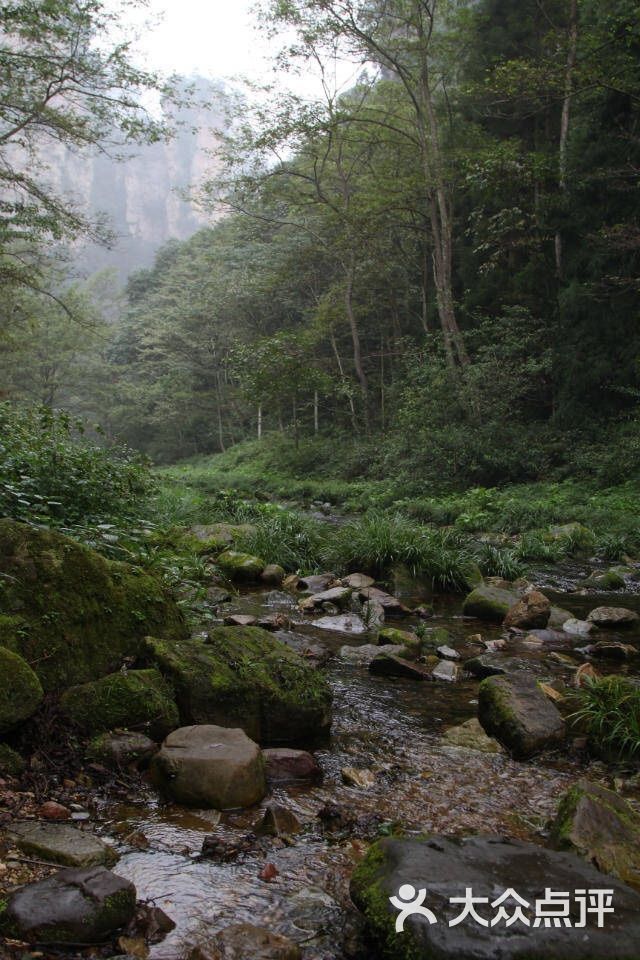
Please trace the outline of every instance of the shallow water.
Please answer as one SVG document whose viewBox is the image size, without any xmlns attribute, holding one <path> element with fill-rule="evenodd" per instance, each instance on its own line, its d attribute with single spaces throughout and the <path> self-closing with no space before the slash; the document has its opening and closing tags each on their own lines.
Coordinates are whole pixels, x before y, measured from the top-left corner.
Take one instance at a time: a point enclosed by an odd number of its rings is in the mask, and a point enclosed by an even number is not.
<svg viewBox="0 0 640 960">
<path fill-rule="evenodd" d="M 151 899 L 177 922 L 177 929 L 162 943 L 152 948 L 152 958 L 178 958 L 186 946 L 202 941 L 227 924 L 248 921 L 263 924 L 302 943 L 305 960 L 339 960 L 345 956 L 343 929 L 349 918 L 348 880 L 354 865 L 367 847 L 361 836 L 370 836 L 378 818 L 384 829 L 397 822 L 411 833 L 502 833 L 543 843 L 546 821 L 554 814 L 560 794 L 586 769 L 581 759 L 562 753 L 529 763 L 517 763 L 502 755 L 492 755 L 448 747 L 441 735 L 447 728 L 476 715 L 478 682 L 468 678 L 452 684 L 371 677 L 366 669 L 343 665 L 334 657 L 326 670 L 334 692 L 334 722 L 330 745 L 317 753 L 325 776 L 320 784 L 276 786 L 266 799 L 282 802 L 296 813 L 304 828 L 290 846 L 279 840 L 262 838 L 234 863 L 221 863 L 199 859 L 203 838 L 211 833 L 240 841 L 261 818 L 261 808 L 222 814 L 192 812 L 162 805 L 156 800 L 110 811 L 103 827 L 121 837 L 142 832 L 149 844 L 144 851 L 121 839 L 118 872 L 134 881 L 141 899 Z M 459 598 L 437 597 L 434 625 L 446 627 L 464 657 L 483 651 L 467 638 L 480 632 L 485 639 L 498 638 L 502 629 L 462 618 Z M 369 638 L 315 628 L 312 622 L 292 610 L 292 629 L 278 635 L 299 649 L 316 643 L 334 654 L 344 643 L 361 644 Z M 326 832 L 316 814 L 328 802 L 336 803 L 360 819 L 354 834 Z M 376 783 L 365 790 L 345 785 L 340 772 L 345 766 L 373 770 Z M 230 608 L 245 613 L 265 613 L 266 591 L 239 596 Z M 567 668 L 548 660 L 548 654 L 526 650 L 522 654 L 547 676 L 567 676 Z M 578 613 L 585 599 L 574 594 L 562 596 L 562 605 Z M 270 883 L 257 876 L 267 862 L 275 865 L 279 875 Z M 590 609 L 597 604 L 592 597 L 586 598 Z M 513 644 L 507 653 L 521 653 Z"/>
</svg>

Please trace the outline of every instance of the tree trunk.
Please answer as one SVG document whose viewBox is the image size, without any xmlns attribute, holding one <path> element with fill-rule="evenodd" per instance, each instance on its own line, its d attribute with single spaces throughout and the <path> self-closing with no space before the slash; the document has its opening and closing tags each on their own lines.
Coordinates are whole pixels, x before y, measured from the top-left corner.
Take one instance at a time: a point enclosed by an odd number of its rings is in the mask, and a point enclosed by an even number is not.
<svg viewBox="0 0 640 960">
<path fill-rule="evenodd" d="M 355 435 L 358 432 L 357 419 L 353 398 L 347 388 L 347 379 L 345 375 L 344 368 L 333 330 L 330 330 L 330 340 L 338 368 L 340 376 L 348 401 L 353 432 Z"/>
<path fill-rule="evenodd" d="M 313 409 L 314 415 L 314 433 L 316 436 L 319 432 L 319 397 L 317 389 L 314 393 Z"/>
<path fill-rule="evenodd" d="M 355 269 L 355 256 L 352 252 L 346 270 L 345 297 L 345 306 L 350 328 L 353 346 L 354 365 L 361 392 L 363 405 L 363 415 L 365 431 L 369 433 L 369 391 L 367 377 L 362 362 L 361 345 L 358 325 L 353 308 L 353 289 Z"/>
<path fill-rule="evenodd" d="M 257 430 L 257 435 L 259 440 L 263 439 L 262 438 L 263 422 L 263 416 L 262 407 L 261 403 L 258 407 Z"/>
<path fill-rule="evenodd" d="M 561 117 L 559 147 L 559 185 L 562 195 L 567 193 L 567 154 L 573 86 L 573 79 L 576 65 L 578 26 L 577 0 L 570 0 L 568 32 L 568 43 L 563 102 Z M 555 235 L 555 255 L 557 276 L 559 280 L 563 280 L 563 246 L 561 230 L 558 228 Z"/>
</svg>

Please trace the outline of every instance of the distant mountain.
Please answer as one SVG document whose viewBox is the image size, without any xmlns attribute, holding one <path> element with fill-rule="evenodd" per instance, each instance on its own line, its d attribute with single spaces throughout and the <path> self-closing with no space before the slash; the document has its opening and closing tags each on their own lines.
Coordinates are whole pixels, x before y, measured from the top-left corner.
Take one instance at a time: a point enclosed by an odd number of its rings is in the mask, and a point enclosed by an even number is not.
<svg viewBox="0 0 640 960">
<path fill-rule="evenodd" d="M 105 213 L 118 240 L 111 250 L 92 244 L 80 246 L 74 255 L 77 272 L 85 275 L 108 267 L 116 269 L 123 280 L 132 272 L 150 265 L 158 249 L 170 239 L 185 239 L 216 218 L 181 198 L 180 191 L 199 182 L 215 168 L 215 153 L 225 126 L 221 107 L 222 91 L 213 83 L 199 78 L 195 81 L 196 89 L 195 102 L 210 102 L 210 107 L 197 106 L 182 111 L 177 118 L 180 122 L 176 136 L 168 142 L 138 147 L 130 158 L 119 162 L 101 154 L 78 157 L 61 147 L 59 157 L 53 151 L 48 155 L 49 179 L 56 190 L 70 196 L 81 209 L 90 214 Z"/>
</svg>

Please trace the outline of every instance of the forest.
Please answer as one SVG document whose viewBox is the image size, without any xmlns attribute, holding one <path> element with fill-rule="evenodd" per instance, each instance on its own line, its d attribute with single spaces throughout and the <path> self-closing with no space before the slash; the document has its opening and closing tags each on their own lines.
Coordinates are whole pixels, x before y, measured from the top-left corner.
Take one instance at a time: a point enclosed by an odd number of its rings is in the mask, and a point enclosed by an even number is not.
<svg viewBox="0 0 640 960">
<path fill-rule="evenodd" d="M 640 7 L 632 0 L 259 0 L 248 16 L 270 53 L 275 80 L 264 85 L 164 75 L 137 58 L 131 17 L 147 0 L 2 0 L 0 12 L 0 960 L 128 960 L 490 960 L 603 960 L 638 960 L 640 928 Z M 133 197 L 111 198 L 121 222 L 151 227 L 139 174 L 148 156 L 149 188 L 171 210 L 174 196 L 206 226 L 161 244 L 145 268 L 85 270 L 87 249 L 119 247 L 113 222 L 83 204 L 97 159 L 130 170 L 135 154 L 139 158 Z M 206 174 L 174 190 L 155 183 L 163 147 L 179 139 Z M 395 922 L 426 884 L 433 920 L 410 915 L 403 932 Z M 556 922 L 542 922 L 555 888 L 569 891 Z M 458 915 L 473 886 L 482 919 Z M 211 135 L 192 125 L 215 116 Z"/>
</svg>

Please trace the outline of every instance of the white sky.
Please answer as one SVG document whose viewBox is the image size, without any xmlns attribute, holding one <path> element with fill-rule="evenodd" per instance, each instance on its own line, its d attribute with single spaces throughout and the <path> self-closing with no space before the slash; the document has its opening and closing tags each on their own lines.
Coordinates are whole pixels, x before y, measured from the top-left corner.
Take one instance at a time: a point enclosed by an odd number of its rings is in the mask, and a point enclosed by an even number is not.
<svg viewBox="0 0 640 960">
<path fill-rule="evenodd" d="M 194 74 L 233 82 L 245 77 L 256 83 L 270 83 L 274 81 L 273 58 L 282 46 L 279 39 L 270 42 L 255 27 L 256 17 L 250 12 L 256 0 L 149 0 L 144 17 L 152 23 L 151 29 L 145 28 L 136 46 L 141 51 L 148 66 L 166 73 L 174 72 L 189 76 Z M 320 83 L 316 76 L 307 70 L 297 75 L 288 74 L 278 79 L 299 94 L 311 97 L 320 93 Z M 340 70 L 339 82 L 348 86 L 357 75 L 353 65 L 345 63 Z"/>
</svg>

